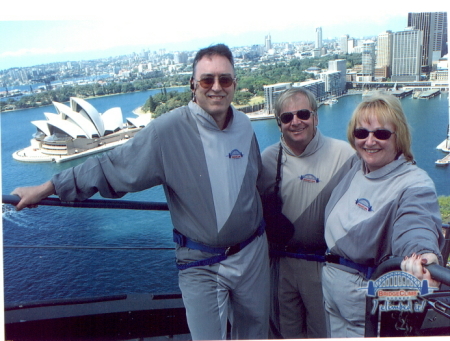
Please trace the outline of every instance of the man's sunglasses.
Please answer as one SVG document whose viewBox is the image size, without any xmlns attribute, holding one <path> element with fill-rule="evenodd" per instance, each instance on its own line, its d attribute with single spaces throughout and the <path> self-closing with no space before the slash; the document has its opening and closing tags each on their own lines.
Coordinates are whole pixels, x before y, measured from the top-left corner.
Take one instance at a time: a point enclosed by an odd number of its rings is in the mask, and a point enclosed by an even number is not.
<svg viewBox="0 0 450 341">
<path fill-rule="evenodd" d="M 374 137 L 379 140 L 388 140 L 391 136 L 391 135 L 396 133 L 392 132 L 386 129 L 378 129 L 374 131 L 370 131 L 366 129 L 362 128 L 359 128 L 354 130 L 353 135 L 355 138 L 360 139 L 364 139 L 368 137 L 369 133 L 373 133 Z"/>
<path fill-rule="evenodd" d="M 233 83 L 237 79 L 227 75 L 222 75 L 218 77 L 219 83 L 222 88 L 226 88 L 231 86 Z M 206 77 L 199 79 L 201 80 L 196 80 L 200 85 L 203 89 L 208 89 L 212 87 L 215 81 L 215 77 L 213 76 L 208 76 Z"/>
<path fill-rule="evenodd" d="M 306 109 L 301 109 L 301 110 L 290 112 L 285 112 L 280 115 L 280 119 L 282 123 L 286 124 L 292 121 L 294 117 L 295 114 L 299 120 L 308 120 L 313 112 Z"/>
</svg>

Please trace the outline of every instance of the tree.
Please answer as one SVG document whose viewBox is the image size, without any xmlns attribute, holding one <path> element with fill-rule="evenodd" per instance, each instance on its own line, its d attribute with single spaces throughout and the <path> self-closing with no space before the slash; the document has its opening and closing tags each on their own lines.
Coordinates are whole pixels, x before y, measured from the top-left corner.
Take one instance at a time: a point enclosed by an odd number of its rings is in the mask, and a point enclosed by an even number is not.
<svg viewBox="0 0 450 341">
<path fill-rule="evenodd" d="M 128 82 L 123 84 L 122 83 L 121 92 L 124 93 L 134 92 L 135 89 L 132 83 Z"/>
<path fill-rule="evenodd" d="M 253 97 L 253 94 L 249 92 L 243 91 L 237 91 L 234 96 L 233 102 L 238 105 L 247 105 L 252 97 Z"/>
<path fill-rule="evenodd" d="M 157 106 L 157 104 L 153 98 L 153 96 L 149 96 L 149 97 L 146 102 L 142 108 L 142 110 L 146 112 L 150 112 L 154 113 Z"/>
</svg>

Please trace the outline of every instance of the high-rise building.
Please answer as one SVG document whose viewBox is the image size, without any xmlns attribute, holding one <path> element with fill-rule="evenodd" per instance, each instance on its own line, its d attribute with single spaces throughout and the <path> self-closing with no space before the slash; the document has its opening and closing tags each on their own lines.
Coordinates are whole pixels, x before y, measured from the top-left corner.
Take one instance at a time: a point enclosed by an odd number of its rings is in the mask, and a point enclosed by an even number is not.
<svg viewBox="0 0 450 341">
<path fill-rule="evenodd" d="M 292 84 L 292 87 L 301 87 L 305 88 L 310 91 L 315 95 L 316 99 L 316 100 L 320 102 L 326 100 L 327 96 L 325 89 L 325 82 L 322 80 L 311 80 L 303 82 L 297 83 Z"/>
<path fill-rule="evenodd" d="M 346 91 L 346 79 L 347 61 L 344 59 L 339 59 L 335 60 L 332 60 L 328 62 L 328 71 L 331 72 L 340 72 L 340 79 L 339 83 L 340 91 L 339 95 Z"/>
<path fill-rule="evenodd" d="M 271 39 L 271 35 L 270 34 L 266 36 L 265 37 L 265 50 L 268 51 L 271 49 L 272 49 Z"/>
<path fill-rule="evenodd" d="M 264 85 L 265 105 L 265 111 L 269 114 L 274 114 L 274 106 L 279 96 L 286 90 L 291 88 L 293 84 L 289 83 L 277 83 L 279 84 L 268 85 Z"/>
<path fill-rule="evenodd" d="M 323 72 L 319 74 L 320 78 L 325 84 L 325 92 L 330 95 L 333 96 L 338 96 L 342 95 L 341 80 L 341 73 L 337 71 L 326 71 L 328 72 Z"/>
<path fill-rule="evenodd" d="M 347 44 L 348 53 L 352 53 L 355 46 L 357 45 L 355 45 L 355 41 L 352 37 L 351 39 L 348 39 Z"/>
<path fill-rule="evenodd" d="M 447 31 L 447 12 L 422 12 L 418 13 L 408 13 L 408 26 L 423 31 L 423 36 L 421 58 L 421 67 L 424 72 L 428 72 L 432 70 L 433 63 L 436 64 L 442 56 L 448 53 L 447 40 L 448 40 Z"/>
<path fill-rule="evenodd" d="M 385 79 L 390 77 L 390 73 L 392 61 L 392 48 L 393 36 L 392 31 L 387 31 L 378 35 L 376 53 L 376 62 L 375 71 L 374 75 L 375 79 L 380 80 Z"/>
<path fill-rule="evenodd" d="M 423 31 L 411 28 L 409 28 L 403 31 L 393 33 L 392 65 L 392 72 L 391 81 L 420 81 L 421 65 L 421 58 L 423 35 Z"/>
<path fill-rule="evenodd" d="M 315 31 L 316 33 L 315 45 L 315 49 L 321 50 L 323 45 L 322 44 L 322 29 L 321 27 L 317 27 Z"/>
<path fill-rule="evenodd" d="M 372 81 L 373 79 L 375 68 L 375 44 L 374 42 L 369 40 L 362 43 L 362 76 L 365 80 L 366 81 Z"/>
<path fill-rule="evenodd" d="M 348 43 L 349 35 L 345 34 L 347 35 L 342 36 L 339 38 L 339 42 L 341 53 L 342 54 L 348 54 L 349 52 L 348 47 Z"/>
</svg>

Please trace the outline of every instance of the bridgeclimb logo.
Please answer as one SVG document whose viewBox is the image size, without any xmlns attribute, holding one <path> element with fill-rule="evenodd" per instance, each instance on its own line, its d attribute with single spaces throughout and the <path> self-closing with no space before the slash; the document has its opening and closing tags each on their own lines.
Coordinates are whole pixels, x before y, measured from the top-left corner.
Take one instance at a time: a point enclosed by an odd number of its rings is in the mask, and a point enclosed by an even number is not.
<svg viewBox="0 0 450 341">
<path fill-rule="evenodd" d="M 312 174 L 304 174 L 306 175 L 302 175 L 299 177 L 301 181 L 313 183 L 319 183 L 319 178 L 315 176 Z"/>
<path fill-rule="evenodd" d="M 366 211 L 371 212 L 373 211 L 372 206 L 370 204 L 369 200 L 364 198 L 360 198 L 356 200 L 355 203 L 358 207 Z"/>
<path fill-rule="evenodd" d="M 233 149 L 227 156 L 228 158 L 233 159 L 239 159 L 243 157 L 243 153 L 241 152 L 237 149 Z"/>
<path fill-rule="evenodd" d="M 375 314 L 378 308 L 382 311 L 398 311 L 423 312 L 426 305 L 426 301 L 419 298 L 422 296 L 426 296 L 439 288 L 428 287 L 428 280 L 420 280 L 412 275 L 402 271 L 392 271 L 381 276 L 376 280 L 369 280 L 367 288 L 360 288 L 368 291 L 366 296 L 373 297 L 373 304 L 371 313 Z"/>
</svg>

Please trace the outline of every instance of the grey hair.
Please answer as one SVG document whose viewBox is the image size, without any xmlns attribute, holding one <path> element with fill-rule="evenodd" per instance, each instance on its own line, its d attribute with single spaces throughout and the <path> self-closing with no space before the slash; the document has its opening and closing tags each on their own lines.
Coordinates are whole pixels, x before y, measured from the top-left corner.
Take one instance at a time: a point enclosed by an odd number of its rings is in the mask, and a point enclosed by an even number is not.
<svg viewBox="0 0 450 341">
<path fill-rule="evenodd" d="M 318 104 L 315 95 L 309 90 L 303 87 L 294 87 L 284 91 L 281 95 L 277 100 L 274 106 L 275 116 L 278 117 L 283 113 L 281 112 L 284 105 L 288 100 L 300 94 L 306 96 L 309 102 L 311 110 L 317 114 Z"/>
</svg>

